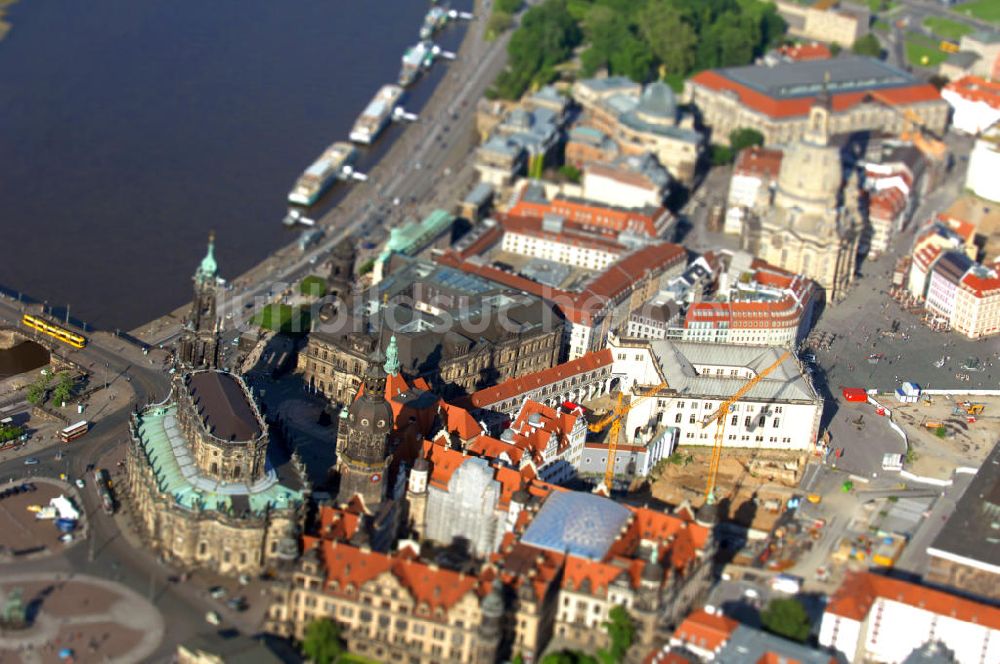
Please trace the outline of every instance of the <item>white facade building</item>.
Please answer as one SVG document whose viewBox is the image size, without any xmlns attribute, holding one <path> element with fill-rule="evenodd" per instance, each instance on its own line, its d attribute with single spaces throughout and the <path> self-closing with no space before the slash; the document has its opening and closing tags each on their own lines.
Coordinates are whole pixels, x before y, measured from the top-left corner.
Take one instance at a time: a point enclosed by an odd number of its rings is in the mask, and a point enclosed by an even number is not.
<svg viewBox="0 0 1000 664">
<path fill-rule="evenodd" d="M 563 233 L 561 227 L 557 228 L 555 220 L 543 220 L 542 232 L 530 232 L 526 229 L 519 230 L 514 223 L 505 224 L 505 230 L 501 246 L 502 250 L 514 254 L 547 260 L 590 270 L 602 271 L 621 257 L 625 251 L 625 247 L 606 241 L 580 239 Z"/>
<path fill-rule="evenodd" d="M 1000 121 L 988 129 L 976 142 L 970 156 L 967 174 L 966 186 L 978 196 L 994 202 L 1000 202 Z"/>
<path fill-rule="evenodd" d="M 708 445 L 714 444 L 714 426 L 703 427 L 703 421 L 748 381 L 776 361 L 783 351 L 779 348 L 655 340 L 651 341 L 624 340 L 612 337 L 607 344 L 614 357 L 613 375 L 619 377 L 621 389 L 627 392 L 665 384 L 655 395 L 639 402 L 630 410 L 625 423 L 627 435 L 631 436 L 650 428 L 671 426 L 678 428 L 678 445 Z M 723 444 L 728 447 L 816 451 L 823 401 L 796 360 L 790 356 L 732 406 Z"/>
<path fill-rule="evenodd" d="M 1000 82 L 992 82 L 976 76 L 966 76 L 945 86 L 941 92 L 941 96 L 953 108 L 952 125 L 955 129 L 975 136 L 1000 121 Z"/>
<path fill-rule="evenodd" d="M 820 645 L 840 652 L 851 662 L 901 663 L 915 650 L 930 642 L 938 642 L 951 652 L 955 661 L 961 664 L 987 664 L 1000 661 L 1000 609 L 905 581 L 868 572 L 850 574 L 827 605 L 821 624 L 819 639 Z"/>
<path fill-rule="evenodd" d="M 652 154 L 646 153 L 617 159 L 612 163 L 591 162 L 585 165 L 582 182 L 583 198 L 616 207 L 631 208 L 660 207 L 669 194 L 671 179 L 667 170 L 663 168 Z"/>
</svg>

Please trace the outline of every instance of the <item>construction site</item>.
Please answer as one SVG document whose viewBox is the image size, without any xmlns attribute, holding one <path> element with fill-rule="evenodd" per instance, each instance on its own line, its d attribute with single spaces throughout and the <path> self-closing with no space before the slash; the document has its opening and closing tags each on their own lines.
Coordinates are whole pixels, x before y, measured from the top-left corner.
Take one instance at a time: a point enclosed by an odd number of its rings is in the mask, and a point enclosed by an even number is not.
<svg viewBox="0 0 1000 664">
<path fill-rule="evenodd" d="M 924 395 L 916 404 L 893 404 L 893 419 L 907 432 L 909 448 L 907 469 L 917 475 L 947 479 L 957 467 L 979 467 L 995 443 L 1000 429 L 1000 397 L 990 396 L 965 397 L 959 396 L 952 397 Z"/>
<path fill-rule="evenodd" d="M 720 518 L 757 530 L 770 531 L 786 507 L 787 500 L 795 495 L 808 459 L 806 454 L 768 450 L 726 449 L 719 462 L 716 483 L 717 502 L 720 509 Z M 705 501 L 705 490 L 712 454 L 711 448 L 684 447 L 671 457 L 660 462 L 649 479 L 649 490 L 653 497 L 666 503 L 676 505 L 686 501 L 697 507 Z"/>
</svg>

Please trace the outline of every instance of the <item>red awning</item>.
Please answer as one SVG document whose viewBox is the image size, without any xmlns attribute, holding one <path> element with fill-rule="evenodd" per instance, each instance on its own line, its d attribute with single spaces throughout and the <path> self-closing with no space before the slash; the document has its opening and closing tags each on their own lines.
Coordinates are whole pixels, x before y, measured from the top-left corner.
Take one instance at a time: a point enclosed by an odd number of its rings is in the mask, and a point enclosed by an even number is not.
<svg viewBox="0 0 1000 664">
<path fill-rule="evenodd" d="M 849 402 L 866 402 L 868 398 L 866 391 L 860 388 L 843 388 L 842 391 L 843 397 Z"/>
</svg>

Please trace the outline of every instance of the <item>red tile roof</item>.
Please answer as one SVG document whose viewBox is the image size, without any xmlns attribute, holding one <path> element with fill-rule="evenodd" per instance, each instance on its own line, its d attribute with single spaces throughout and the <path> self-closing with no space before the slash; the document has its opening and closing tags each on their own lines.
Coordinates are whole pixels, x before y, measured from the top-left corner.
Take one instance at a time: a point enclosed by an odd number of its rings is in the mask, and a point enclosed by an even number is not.
<svg viewBox="0 0 1000 664">
<path fill-rule="evenodd" d="M 648 209 L 624 208 L 603 205 L 596 202 L 557 196 L 552 200 L 530 200 L 525 197 L 526 187 L 513 206 L 508 210 L 508 214 L 515 216 L 541 218 L 548 214 L 555 214 L 573 222 L 580 223 L 590 227 L 602 228 L 618 232 L 626 230 L 640 231 L 654 238 L 659 237 L 671 214 L 665 207 Z"/>
<path fill-rule="evenodd" d="M 785 45 L 779 48 L 778 52 L 794 61 L 819 60 L 828 59 L 832 57 L 832 53 L 827 45 L 820 43 L 814 43 L 810 44 L 795 44 Z"/>
<path fill-rule="evenodd" d="M 349 541 L 357 531 L 360 525 L 360 516 L 363 512 L 363 508 L 356 501 L 356 496 L 345 510 L 327 505 L 320 506 L 318 517 L 319 521 L 319 534 L 321 538 L 342 541 Z"/>
<path fill-rule="evenodd" d="M 733 168 L 733 175 L 755 176 L 769 180 L 776 180 L 779 173 L 784 153 L 780 150 L 763 148 L 759 146 L 753 146 L 739 152 Z"/>
<path fill-rule="evenodd" d="M 586 353 L 579 358 L 533 373 L 510 379 L 495 386 L 477 391 L 470 396 L 470 405 L 475 408 L 485 408 L 519 395 L 524 395 L 532 391 L 563 380 L 611 366 L 613 360 L 610 348 L 599 351 Z"/>
<path fill-rule="evenodd" d="M 324 591 L 330 594 L 356 596 L 358 590 L 367 582 L 387 573 L 392 574 L 408 592 L 415 605 L 424 605 L 430 610 L 426 618 L 444 620 L 433 614 L 436 608 L 448 610 L 469 593 L 479 598 L 485 594 L 485 586 L 477 577 L 463 574 L 418 561 L 406 554 L 387 555 L 328 540 L 318 541 L 309 541 L 309 546 L 317 546 L 327 574 Z M 352 592 L 347 591 L 348 586 L 352 588 Z"/>
<path fill-rule="evenodd" d="M 979 624 L 995 630 L 1000 629 L 1000 609 L 966 599 L 962 597 L 916 584 L 868 572 L 850 572 L 827 605 L 826 612 L 859 621 L 865 619 L 878 599 L 898 602 L 962 621 Z"/>
<path fill-rule="evenodd" d="M 711 614 L 702 609 L 693 612 L 684 619 L 674 632 L 674 638 L 684 643 L 713 652 L 720 648 L 730 637 L 739 624 L 737 621 L 720 614 Z"/>
<path fill-rule="evenodd" d="M 690 79 L 692 83 L 717 91 L 726 90 L 734 92 L 745 106 L 771 117 L 777 118 L 799 116 L 806 116 L 816 100 L 815 96 L 798 97 L 789 99 L 773 98 L 726 77 L 717 71 L 709 70 L 696 74 Z M 917 84 L 878 91 L 877 96 L 885 103 L 892 105 L 904 105 L 939 100 L 940 96 L 937 90 L 929 84 Z M 865 101 L 872 94 L 864 92 L 832 93 L 832 107 L 834 112 L 845 111 Z"/>
<path fill-rule="evenodd" d="M 516 233 L 557 243 L 584 248 L 603 251 L 617 255 L 627 252 L 626 247 L 617 242 L 618 233 L 609 231 L 603 232 L 585 232 L 580 225 L 568 222 L 564 223 L 562 231 L 558 233 L 543 230 L 543 219 L 536 217 L 530 217 L 499 214 L 494 216 L 502 227 L 505 233 Z"/>
<path fill-rule="evenodd" d="M 968 75 L 947 84 L 944 89 L 954 93 L 968 101 L 985 103 L 993 108 L 1000 110 L 1000 81 L 990 81 L 980 77 Z"/>
<path fill-rule="evenodd" d="M 1000 293 L 1000 277 L 999 264 L 992 269 L 991 273 L 984 276 L 977 275 L 972 271 L 967 272 L 963 277 L 959 285 L 961 289 L 971 293 L 978 298 L 982 298 Z"/>
</svg>

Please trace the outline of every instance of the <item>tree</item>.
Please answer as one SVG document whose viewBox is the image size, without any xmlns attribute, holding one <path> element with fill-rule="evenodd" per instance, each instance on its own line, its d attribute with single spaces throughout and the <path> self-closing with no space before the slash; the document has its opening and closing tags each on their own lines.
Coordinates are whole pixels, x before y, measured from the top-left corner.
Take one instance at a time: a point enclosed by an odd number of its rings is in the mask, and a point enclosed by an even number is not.
<svg viewBox="0 0 1000 664">
<path fill-rule="evenodd" d="M 752 146 L 764 144 L 764 137 L 762 133 L 755 129 L 751 128 L 739 128 L 730 132 L 729 137 L 731 149 L 735 153 Z"/>
<path fill-rule="evenodd" d="M 839 55 L 842 51 L 842 46 L 838 43 L 834 42 L 829 45 L 829 49 L 831 53 L 831 55 L 835 57 Z"/>
<path fill-rule="evenodd" d="M 649 45 L 652 52 L 669 74 L 688 74 L 695 65 L 698 36 L 694 26 L 685 20 L 684 16 L 671 0 L 651 0 L 639 13 L 639 31 Z"/>
<path fill-rule="evenodd" d="M 68 372 L 60 372 L 58 375 L 58 382 L 52 392 L 52 399 L 55 404 L 60 406 L 70 399 L 75 384 Z"/>
<path fill-rule="evenodd" d="M 512 23 L 512 19 L 511 15 L 501 11 L 496 7 L 487 21 L 485 36 L 487 41 L 493 41 L 508 29 Z"/>
<path fill-rule="evenodd" d="M 549 82 L 555 75 L 555 67 L 568 59 L 583 37 L 576 22 L 568 12 L 566 0 L 547 0 L 543 4 L 532 7 L 523 16 L 520 28 L 513 34 L 508 45 L 508 66 L 495 81 L 492 95 L 508 99 L 518 99 L 530 86 Z"/>
<path fill-rule="evenodd" d="M 808 638 L 811 627 L 811 622 L 801 602 L 793 598 L 776 598 L 771 601 L 761 616 L 763 626 L 770 632 L 802 643 Z"/>
<path fill-rule="evenodd" d="M 27 399 L 33 406 L 38 406 L 45 402 L 48 393 L 48 389 L 52 379 L 51 375 L 47 370 L 39 379 L 28 387 L 27 395 Z"/>
<path fill-rule="evenodd" d="M 598 652 L 598 659 L 604 664 L 617 664 L 623 661 L 628 650 L 632 645 L 635 635 L 635 625 L 624 606 L 619 605 L 612 608 L 609 612 L 608 620 L 604 623 L 609 639 L 609 645 L 607 649 L 603 649 Z"/>
<path fill-rule="evenodd" d="M 877 37 L 873 34 L 869 33 L 857 39 L 852 46 L 852 50 L 855 54 L 876 57 L 881 57 L 882 53 L 882 47 Z"/>
<path fill-rule="evenodd" d="M 582 175 L 580 169 L 570 164 L 565 164 L 558 169 L 561 175 L 571 182 L 575 183 L 579 183 Z"/>
<path fill-rule="evenodd" d="M 734 153 L 732 149 L 727 146 L 716 144 L 712 144 L 710 147 L 710 162 L 712 166 L 720 166 L 728 164 L 732 162 L 734 158 Z"/>
<path fill-rule="evenodd" d="M 312 622 L 307 626 L 302 644 L 303 654 L 316 664 L 332 664 L 345 650 L 340 634 L 340 626 L 330 619 L 320 619 Z"/>
<path fill-rule="evenodd" d="M 495 6 L 495 10 L 503 12 L 510 15 L 514 14 L 519 11 L 523 3 L 522 0 L 496 0 Z"/>
<path fill-rule="evenodd" d="M 24 434 L 24 428 L 16 425 L 0 424 L 0 443 L 5 443 L 18 438 Z"/>
</svg>

